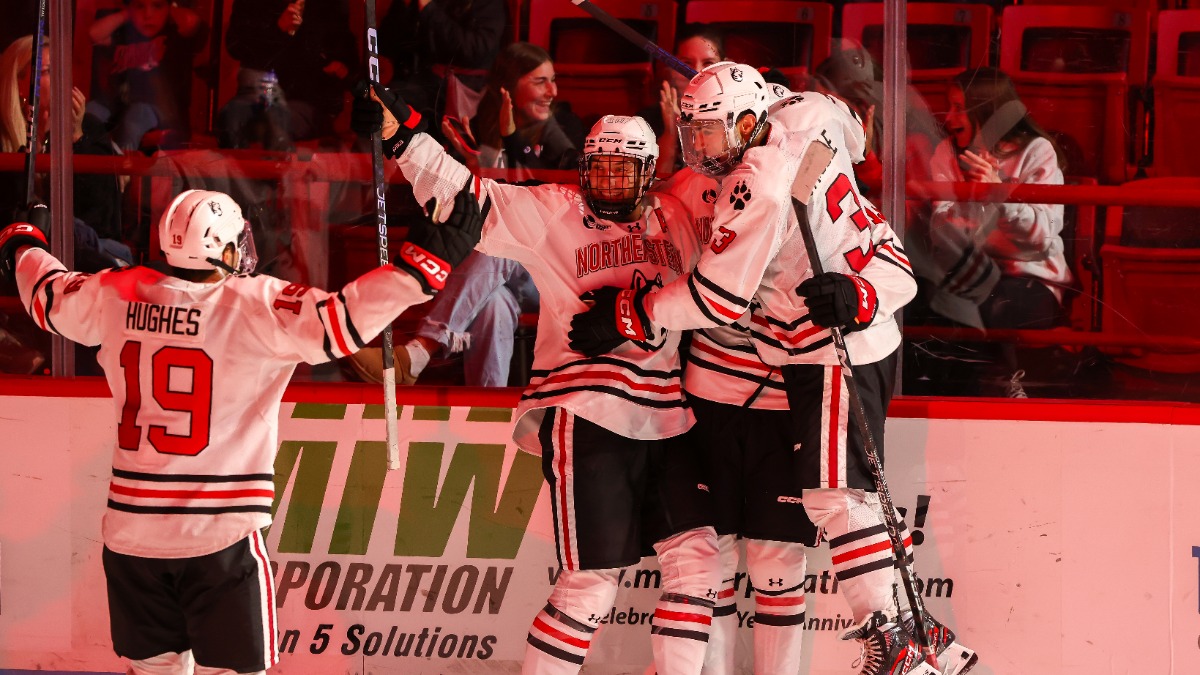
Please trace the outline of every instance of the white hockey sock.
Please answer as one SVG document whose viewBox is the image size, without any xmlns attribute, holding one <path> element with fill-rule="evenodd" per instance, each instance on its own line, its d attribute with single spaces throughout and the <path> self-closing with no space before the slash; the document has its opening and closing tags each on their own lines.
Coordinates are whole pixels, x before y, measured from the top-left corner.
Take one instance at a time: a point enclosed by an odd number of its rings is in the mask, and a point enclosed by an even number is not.
<svg viewBox="0 0 1200 675">
<path fill-rule="evenodd" d="M 577 675 L 583 664 L 593 636 L 602 618 L 608 614 L 616 599 L 618 570 L 561 570 L 548 602 L 535 618 L 529 632 L 522 670 L 522 675 Z"/>
<path fill-rule="evenodd" d="M 738 563 L 738 544 L 736 535 L 719 535 L 718 544 L 721 581 L 714 610 L 704 668 L 705 675 L 735 675 L 735 650 L 738 629 L 737 606 L 734 585 Z"/>
<path fill-rule="evenodd" d="M 411 377 L 417 377 L 429 363 L 431 359 L 431 355 L 422 345 L 418 340 L 411 340 L 405 343 L 404 347 L 409 356 L 410 364 L 409 368 Z"/>
<path fill-rule="evenodd" d="M 699 675 L 704 665 L 712 619 L 712 612 L 720 584 L 717 538 L 712 527 L 689 530 L 656 543 L 654 547 L 658 555 L 663 581 L 663 592 L 657 604 L 651 632 L 651 643 L 658 675 Z"/>
<path fill-rule="evenodd" d="M 830 546 L 833 568 L 842 593 L 852 611 L 855 624 L 859 623 L 879 610 L 892 621 L 898 616 L 893 589 L 895 561 L 879 508 L 877 494 L 856 489 L 834 488 L 805 490 L 803 497 L 805 507 L 813 523 L 824 530 Z"/>
<path fill-rule="evenodd" d="M 754 672 L 760 675 L 796 675 L 799 671 L 805 616 L 805 590 L 806 557 L 804 544 L 761 540 L 746 540 L 747 565 L 755 590 L 756 612 L 753 632 L 755 661 Z"/>
<path fill-rule="evenodd" d="M 145 659 L 139 660 L 131 660 L 127 671 L 128 675 L 180 675 L 192 673 L 195 664 L 192 652 L 188 650 L 183 652 L 168 652 Z"/>
</svg>

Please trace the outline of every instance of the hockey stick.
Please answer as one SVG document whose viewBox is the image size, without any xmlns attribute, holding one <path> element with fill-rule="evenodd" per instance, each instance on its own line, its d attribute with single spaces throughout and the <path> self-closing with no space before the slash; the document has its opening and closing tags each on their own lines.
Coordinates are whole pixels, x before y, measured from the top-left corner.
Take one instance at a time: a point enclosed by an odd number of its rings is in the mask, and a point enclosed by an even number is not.
<svg viewBox="0 0 1200 675">
<path fill-rule="evenodd" d="M 926 668 L 911 669 L 908 674 L 927 673 L 935 675 L 939 672 L 937 660 L 928 634 L 925 629 L 927 615 L 909 565 L 891 497 L 874 437 L 867 423 L 865 409 L 852 370 L 852 365 L 841 328 L 830 328 L 850 403 L 850 410 L 862 437 L 866 455 L 883 513 L 884 522 L 894 557 L 899 566 L 901 578 L 916 623 L 915 638 L 919 646 Z M 817 182 L 831 162 L 834 152 L 831 147 L 813 140 L 806 151 L 792 187 L 792 204 L 809 259 L 812 275 L 816 276 L 824 273 L 821 260 L 809 222 L 807 205 Z"/>
<path fill-rule="evenodd" d="M 385 434 L 387 449 L 387 465 L 389 470 L 396 470 L 400 468 L 398 440 L 398 413 L 397 409 L 392 326 L 390 320 L 382 332 L 382 359 L 384 382 Z M 389 263 L 388 239 L 381 129 L 371 134 L 372 156 L 372 170 L 380 267 L 386 267 Z M 365 0 L 367 58 L 369 79 L 372 86 L 381 86 L 376 18 L 376 0 Z"/>
<path fill-rule="evenodd" d="M 658 60 L 674 70 L 690 78 L 695 76 L 697 72 L 682 62 L 669 52 L 665 50 L 621 21 L 615 18 L 589 0 L 570 0 L 574 4 L 626 39 L 646 52 L 653 58 Z"/>
<path fill-rule="evenodd" d="M 27 143 L 27 153 L 25 163 L 25 200 L 22 208 L 30 208 L 35 200 L 35 163 L 40 136 L 38 125 L 41 110 L 40 97 L 40 84 L 43 59 L 43 47 L 45 39 L 45 24 L 47 9 L 47 0 L 39 0 L 37 22 L 32 46 L 29 99 L 32 110 L 32 114 Z"/>
</svg>

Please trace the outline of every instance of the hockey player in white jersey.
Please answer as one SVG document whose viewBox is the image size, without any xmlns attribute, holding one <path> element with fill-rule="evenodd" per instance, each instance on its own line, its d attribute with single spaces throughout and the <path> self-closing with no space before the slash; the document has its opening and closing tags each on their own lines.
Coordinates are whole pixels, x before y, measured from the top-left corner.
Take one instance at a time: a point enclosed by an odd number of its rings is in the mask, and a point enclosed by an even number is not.
<svg viewBox="0 0 1200 675">
<path fill-rule="evenodd" d="M 426 301 L 441 287 L 451 266 L 463 260 L 478 240 L 483 219 L 474 196 L 464 189 L 445 224 L 415 223 L 394 264 L 370 271 L 335 293 L 251 273 L 256 259 L 250 228 L 235 200 L 219 192 L 188 190 L 175 198 L 161 219 L 157 233 L 167 264 L 131 267 L 91 275 L 68 271 L 48 252 L 44 232 L 24 222 L 0 230 L 0 271 L 15 276 L 23 305 L 39 327 L 85 345 L 100 345 L 99 358 L 112 392 L 118 421 L 107 507 L 101 528 L 114 651 L 129 660 L 133 675 L 261 673 L 278 662 L 279 650 L 272 578 L 261 529 L 270 524 L 279 409 L 284 390 L 298 362 L 321 363 L 360 349 L 407 307 Z"/>
<path fill-rule="evenodd" d="M 579 673 L 598 625 L 615 604 L 619 570 L 656 551 L 663 572 L 662 589 L 650 631 L 655 663 L 660 675 L 701 673 L 717 584 L 717 549 L 706 491 L 689 456 L 667 440 L 684 433 L 694 422 L 681 394 L 678 334 L 661 331 L 637 336 L 632 344 L 617 339 L 610 355 L 588 359 L 569 349 L 566 328 L 570 317 L 586 308 L 581 293 L 602 286 L 611 289 L 585 299 L 608 313 L 685 274 L 698 259 L 701 245 L 692 212 L 673 195 L 651 188 L 658 143 L 642 118 L 607 116 L 594 125 L 584 145 L 579 185 L 512 186 L 477 179 L 478 191 L 492 199 L 478 251 L 519 261 L 529 271 L 542 297 L 531 381 L 517 408 L 516 443 L 524 450 L 540 454 L 550 491 L 560 575 L 544 609 L 532 620 L 522 672 L 552 675 Z M 356 101 L 351 124 L 362 133 L 383 127 L 385 153 L 396 159 L 419 201 L 438 195 L 471 175 L 432 138 L 420 132 L 420 118 L 390 92 L 377 90 L 388 113 L 366 99 Z M 703 208 L 703 190 L 687 189 L 684 194 Z"/>
<path fill-rule="evenodd" d="M 916 286 L 908 260 L 887 221 L 855 188 L 852 164 L 863 159 L 865 140 L 861 122 L 842 102 L 814 92 L 773 97 L 754 68 L 727 62 L 708 67 L 692 80 L 681 99 L 679 129 L 685 161 L 692 169 L 721 179 L 710 247 L 691 274 L 642 299 L 628 314 L 642 321 L 638 331 L 731 325 L 750 310 L 746 333 L 765 364 L 780 367 L 792 414 L 792 439 L 802 458 L 797 480 L 805 510 L 832 546 L 834 570 L 857 625 L 843 637 L 863 643 L 863 675 L 896 675 L 914 667 L 919 658 L 894 591 L 895 565 L 858 428 L 849 423 L 848 400 L 829 327 L 842 327 L 871 430 L 880 443 L 901 336 L 892 314 L 914 297 Z M 816 142 L 834 150 L 832 163 L 815 180 L 807 214 L 826 273 L 814 278 L 791 204 L 791 190 L 807 148 Z M 939 625 L 927 625 L 948 673 L 963 673 L 974 665 L 975 655 L 953 641 L 953 634 Z M 627 329 L 592 311 L 574 320 L 581 337 L 625 334 Z M 802 549 L 791 549 L 779 567 L 803 571 Z M 777 649 L 799 654 L 799 627 L 789 639 L 780 639 Z"/>
</svg>

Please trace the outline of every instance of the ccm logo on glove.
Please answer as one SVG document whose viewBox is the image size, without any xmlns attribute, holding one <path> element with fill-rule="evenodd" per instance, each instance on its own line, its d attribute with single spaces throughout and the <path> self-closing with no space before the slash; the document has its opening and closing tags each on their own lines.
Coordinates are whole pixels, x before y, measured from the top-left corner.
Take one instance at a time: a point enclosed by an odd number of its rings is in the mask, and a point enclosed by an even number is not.
<svg viewBox="0 0 1200 675">
<path fill-rule="evenodd" d="M 635 299 L 636 291 L 631 289 L 620 291 L 615 304 L 616 312 L 616 323 L 621 335 L 628 339 L 638 341 L 646 341 L 646 336 L 641 322 L 636 313 Z"/>
<path fill-rule="evenodd" d="M 410 242 L 405 242 L 400 251 L 400 257 L 422 273 L 433 290 L 442 290 L 451 269 L 450 265 Z"/>
</svg>

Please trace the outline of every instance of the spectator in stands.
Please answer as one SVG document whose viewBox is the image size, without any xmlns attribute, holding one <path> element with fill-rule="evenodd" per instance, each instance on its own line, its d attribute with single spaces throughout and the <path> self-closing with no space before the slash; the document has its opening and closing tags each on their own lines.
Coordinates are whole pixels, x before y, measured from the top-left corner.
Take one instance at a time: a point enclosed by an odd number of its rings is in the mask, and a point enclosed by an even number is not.
<svg viewBox="0 0 1200 675">
<path fill-rule="evenodd" d="M 548 53 L 540 47 L 526 42 L 509 44 L 498 56 L 488 76 L 488 82 L 476 116 L 466 121 L 470 131 L 470 141 L 478 141 L 479 151 L 477 162 L 481 167 L 545 169 L 575 169 L 580 154 L 578 149 L 583 140 L 582 123 L 573 115 L 559 115 L 554 104 L 557 93 L 553 63 Z M 462 145 L 455 141 L 455 149 L 463 153 Z"/>
<path fill-rule="evenodd" d="M 261 145 L 271 149 L 288 150 L 292 142 L 327 137 L 334 132 L 334 121 L 344 108 L 348 77 L 359 68 L 358 45 L 351 29 L 347 0 L 234 0 L 226 41 L 228 53 L 240 62 L 238 94 L 221 111 L 218 122 L 221 147 L 238 148 Z"/>
<path fill-rule="evenodd" d="M 914 268 L 923 279 L 931 310 L 959 323 L 985 328 L 1036 329 L 1053 327 L 1063 321 L 1063 293 L 1073 281 L 1063 252 L 1063 205 L 1014 203 L 936 202 L 927 225 L 916 221 L 908 233 Z M 933 180 L 949 182 L 1063 184 L 1061 153 L 1046 132 L 1029 116 L 1008 76 L 995 68 L 977 68 L 956 76 L 948 93 L 949 107 L 945 123 L 948 137 L 937 146 L 931 165 Z M 1008 379 L 1008 395 L 1025 397 L 1017 350 L 1004 344 L 999 355 Z"/>
<path fill-rule="evenodd" d="M 167 0 L 124 0 L 124 8 L 97 19 L 89 28 L 89 36 L 95 46 L 93 100 L 88 103 L 88 110 L 111 129 L 114 139 L 121 148 L 130 150 L 142 147 L 145 135 L 154 129 L 164 131 L 167 135 L 153 145 L 172 145 L 188 139 L 193 57 L 204 47 L 207 28 L 194 11 Z"/>
<path fill-rule="evenodd" d="M 660 176 L 672 174 L 683 166 L 679 151 L 679 142 L 675 127 L 679 111 L 679 93 L 687 86 L 689 78 L 661 64 L 656 64 L 664 73 L 659 89 L 659 103 L 639 111 L 637 115 L 648 121 L 658 138 L 659 147 L 658 172 Z M 726 59 L 723 36 L 719 29 L 705 24 L 689 24 L 681 30 L 675 46 L 675 57 L 698 72 L 704 68 Z"/>
<path fill-rule="evenodd" d="M 114 259 L 134 263 L 132 252 L 122 240 L 121 207 L 121 189 L 117 177 L 110 174 L 77 173 L 73 176 L 77 267 L 84 271 L 95 271 L 117 264 Z M 33 36 L 25 36 L 14 41 L 0 56 L 0 152 L 24 152 L 27 143 L 33 107 L 29 99 Z M 99 120 L 86 112 L 86 100 L 79 88 L 73 88 L 70 110 L 73 122 L 73 150 L 74 154 L 115 156 L 117 152 Z M 52 103 L 50 81 L 50 48 L 43 46 L 38 128 L 43 152 L 49 148 L 49 120 Z M 0 183 L 0 216 L 12 222 L 16 210 L 26 209 L 23 175 L 9 174 Z M 39 183 L 37 193 L 48 198 L 48 186 Z"/>
<path fill-rule="evenodd" d="M 464 382 L 470 386 L 507 386 L 519 315 L 539 311 L 539 295 L 528 273 L 520 263 L 475 252 L 450 275 L 445 289 L 434 299 L 414 338 L 394 350 L 398 384 L 413 384 L 434 356 L 464 353 Z M 566 135 L 551 112 L 555 94 L 553 63 L 544 49 L 527 43 L 513 43 L 502 52 L 489 75 L 489 84 L 479 112 L 462 135 L 443 120 L 443 132 L 454 148 L 474 168 L 575 169 L 580 147 Z M 379 380 L 383 355 L 379 349 L 366 349 L 353 356 L 351 362 L 364 379 Z M 478 152 L 471 148 L 478 138 Z"/>
<path fill-rule="evenodd" d="M 490 69 L 500 50 L 505 31 L 507 10 L 504 0 L 395 0 L 379 26 L 381 56 L 389 57 L 393 66 L 393 82 L 390 87 L 398 90 L 409 104 L 429 120 L 438 120 L 444 112 L 460 118 L 474 116 Z"/>
</svg>

